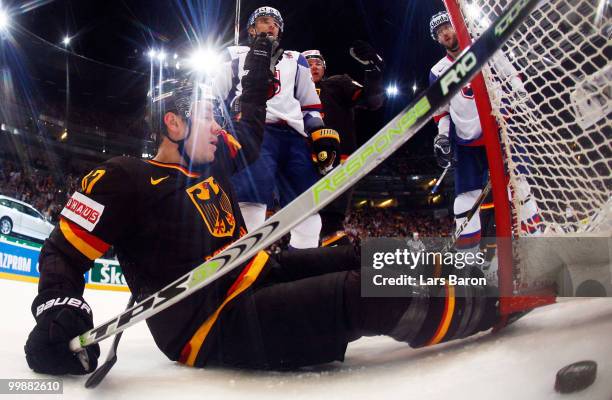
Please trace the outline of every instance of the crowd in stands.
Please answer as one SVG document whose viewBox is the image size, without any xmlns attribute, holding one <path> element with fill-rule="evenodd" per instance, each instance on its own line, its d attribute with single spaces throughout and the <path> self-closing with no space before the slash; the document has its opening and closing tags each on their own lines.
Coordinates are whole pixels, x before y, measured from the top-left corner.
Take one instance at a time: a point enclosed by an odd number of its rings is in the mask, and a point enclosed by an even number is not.
<svg viewBox="0 0 612 400">
<path fill-rule="evenodd" d="M 450 236 L 453 228 L 453 221 L 451 217 L 447 217 L 438 219 L 430 215 L 425 215 L 417 213 L 400 212 L 390 209 L 359 209 L 350 213 L 345 221 L 345 230 L 352 238 L 377 237 L 407 237 L 416 232 L 422 237 L 443 237 Z"/>
<path fill-rule="evenodd" d="M 41 160 L 34 160 L 32 164 L 32 173 L 27 173 L 17 164 L 6 160 L 0 159 L 0 194 L 20 200 L 33 206 L 38 210 L 52 223 L 56 223 L 59 215 L 68 198 L 78 187 L 80 180 L 80 174 L 72 173 L 62 174 L 59 178 L 43 168 Z"/>
<path fill-rule="evenodd" d="M 346 217 L 344 224 L 345 230 L 352 243 L 358 244 L 363 239 L 367 237 L 399 237 L 412 238 L 414 233 L 418 233 L 421 238 L 426 238 L 447 237 L 451 235 L 454 226 L 452 217 L 436 218 L 432 216 L 415 213 L 401 212 L 389 209 L 379 209 L 368 208 L 364 209 L 354 210 Z M 288 247 L 290 237 L 288 234 L 268 248 L 272 253 L 276 253 Z"/>
<path fill-rule="evenodd" d="M 117 139 L 128 137 L 142 138 L 144 134 L 144 120 L 140 118 L 133 118 L 120 114 L 114 114 L 90 108 L 83 108 L 75 104 L 71 104 L 68 110 L 68 127 L 71 132 L 86 135 L 94 135 Z M 65 130 L 67 108 L 64 104 L 45 101 L 38 104 L 27 105 L 16 101 L 5 106 L 5 111 L 20 116 L 4 122 L 12 127 L 33 134 L 48 135 L 54 135 Z"/>
<path fill-rule="evenodd" d="M 422 156 L 410 156 L 398 151 L 398 154 L 392 156 L 379 166 L 372 172 L 373 175 L 390 176 L 397 176 L 407 178 L 413 175 L 428 174 L 438 174 L 442 172 L 442 169 L 438 166 L 434 157 L 430 155 Z"/>
</svg>

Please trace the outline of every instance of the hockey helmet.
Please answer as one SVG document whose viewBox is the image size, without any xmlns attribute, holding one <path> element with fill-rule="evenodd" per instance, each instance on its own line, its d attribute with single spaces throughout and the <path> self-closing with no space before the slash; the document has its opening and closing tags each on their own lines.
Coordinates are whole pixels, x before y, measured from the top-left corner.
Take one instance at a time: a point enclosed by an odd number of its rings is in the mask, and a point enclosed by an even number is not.
<svg viewBox="0 0 612 400">
<path fill-rule="evenodd" d="M 302 52 L 302 54 L 306 60 L 311 59 L 317 59 L 321 60 L 324 69 L 325 67 L 326 69 L 326 63 L 324 58 L 319 50 L 309 50 Z"/>
<path fill-rule="evenodd" d="M 172 112 L 186 120 L 189 125 L 191 124 L 192 108 L 194 103 L 200 101 L 207 101 L 212 103 L 213 115 L 215 120 L 223 127 L 225 124 L 225 114 L 218 97 L 213 94 L 212 88 L 208 85 L 200 83 L 188 77 L 178 77 L 180 78 L 167 79 L 155 85 L 148 94 L 148 118 L 152 133 L 158 135 L 158 140 L 160 139 L 159 134 L 167 136 L 167 132 L 163 121 L 164 115 L 168 112 Z M 186 140 L 190 133 L 183 139 Z"/>
<path fill-rule="evenodd" d="M 265 16 L 271 17 L 275 19 L 279 26 L 279 32 L 281 33 L 283 32 L 284 24 L 283 19 L 280 12 L 276 9 L 272 7 L 265 6 L 258 8 L 252 12 L 248 19 L 247 29 L 254 25 L 257 18 Z"/>
<path fill-rule="evenodd" d="M 437 31 L 439 27 L 445 24 L 450 24 L 451 23 L 449 15 L 445 10 L 441 12 L 437 13 L 431 17 L 430 22 L 430 33 L 433 40 L 437 42 Z"/>
</svg>

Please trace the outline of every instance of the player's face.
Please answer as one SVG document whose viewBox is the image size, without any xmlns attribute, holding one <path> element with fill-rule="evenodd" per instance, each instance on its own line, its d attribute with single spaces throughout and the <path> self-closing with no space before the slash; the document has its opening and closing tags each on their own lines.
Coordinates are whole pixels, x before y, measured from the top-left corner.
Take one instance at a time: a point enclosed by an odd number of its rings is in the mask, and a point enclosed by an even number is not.
<svg viewBox="0 0 612 400">
<path fill-rule="evenodd" d="M 308 61 L 313 80 L 316 83 L 320 81 L 323 78 L 325 70 L 323 66 L 323 62 L 321 60 L 314 58 L 309 58 Z"/>
<path fill-rule="evenodd" d="M 256 35 L 263 32 L 277 39 L 280 31 L 280 27 L 277 22 L 275 18 L 267 16 L 264 16 L 256 18 L 254 28 L 250 28 L 251 34 Z"/>
<path fill-rule="evenodd" d="M 221 129 L 214 119 L 212 103 L 207 101 L 198 101 L 193 106 L 191 120 L 191 134 L 185 143 L 185 148 L 189 156 L 194 164 L 202 164 L 212 162 L 215 157 L 215 152 L 217 148 L 218 138 L 217 136 Z M 183 121 L 186 128 L 186 123 L 183 119 Z"/>
<path fill-rule="evenodd" d="M 456 33 L 452 25 L 447 23 L 440 26 L 437 30 L 437 36 L 438 42 L 442 45 L 448 50 L 454 51 L 458 49 L 458 41 Z"/>
</svg>

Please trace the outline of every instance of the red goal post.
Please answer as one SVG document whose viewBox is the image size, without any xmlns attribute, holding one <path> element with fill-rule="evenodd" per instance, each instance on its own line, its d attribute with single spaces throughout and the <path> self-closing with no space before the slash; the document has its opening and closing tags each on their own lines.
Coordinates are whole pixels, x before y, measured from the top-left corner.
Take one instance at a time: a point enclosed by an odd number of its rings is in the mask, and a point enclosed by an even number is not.
<svg viewBox="0 0 612 400">
<path fill-rule="evenodd" d="M 500 72 L 504 67 L 494 61 L 484 68 L 471 83 L 483 131 L 494 201 L 499 264 L 498 273 L 501 297 L 500 311 L 506 315 L 554 302 L 556 293 L 553 287 L 526 288 L 521 276 L 528 273 L 512 240 L 536 233 L 552 237 L 593 237 L 609 235 L 612 192 L 612 134 L 610 120 L 612 109 L 612 70 L 610 59 L 612 55 L 610 13 L 606 0 L 552 0 L 541 2 L 532 15 L 500 51 L 499 55 L 521 78 L 518 84 Z M 508 4 L 508 0 L 444 0 L 462 49 L 466 48 Z M 523 223 L 527 214 L 526 197 L 530 198 L 538 219 Z"/>
</svg>

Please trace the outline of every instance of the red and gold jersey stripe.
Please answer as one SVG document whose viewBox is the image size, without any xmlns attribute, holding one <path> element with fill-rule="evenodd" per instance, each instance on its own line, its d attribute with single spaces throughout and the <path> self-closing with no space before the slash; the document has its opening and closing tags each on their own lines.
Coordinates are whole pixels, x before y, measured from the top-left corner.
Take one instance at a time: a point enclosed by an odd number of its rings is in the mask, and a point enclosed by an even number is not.
<svg viewBox="0 0 612 400">
<path fill-rule="evenodd" d="M 194 366 L 198 354 L 205 340 L 224 307 L 237 296 L 251 286 L 255 281 L 263 269 L 268 260 L 269 256 L 266 252 L 260 251 L 244 269 L 229 290 L 225 299 L 212 315 L 209 316 L 183 348 L 179 362 L 189 366 Z"/>
<path fill-rule="evenodd" d="M 97 237 L 89 233 L 77 225 L 64 218 L 60 218 L 60 229 L 66 240 L 82 254 L 91 260 L 101 257 L 111 246 Z"/>
<path fill-rule="evenodd" d="M 327 247 L 347 236 L 345 232 L 343 231 L 338 231 L 333 234 L 323 238 L 321 247 Z"/>
<path fill-rule="evenodd" d="M 168 168 L 175 169 L 181 172 L 185 175 L 189 177 L 195 178 L 200 176 L 200 174 L 192 172 L 191 172 L 186 168 L 178 164 L 176 164 L 162 163 L 157 161 L 151 160 L 146 160 L 146 162 L 150 163 L 150 164 L 165 168 Z"/>
<path fill-rule="evenodd" d="M 492 202 L 488 203 L 483 203 L 480 208 L 482 210 L 493 209 L 494 207 L 494 203 Z"/>
<path fill-rule="evenodd" d="M 219 132 L 229 150 L 231 158 L 235 158 L 237 156 L 238 152 L 242 147 L 238 140 L 232 135 L 228 132 L 223 130 Z"/>
</svg>

